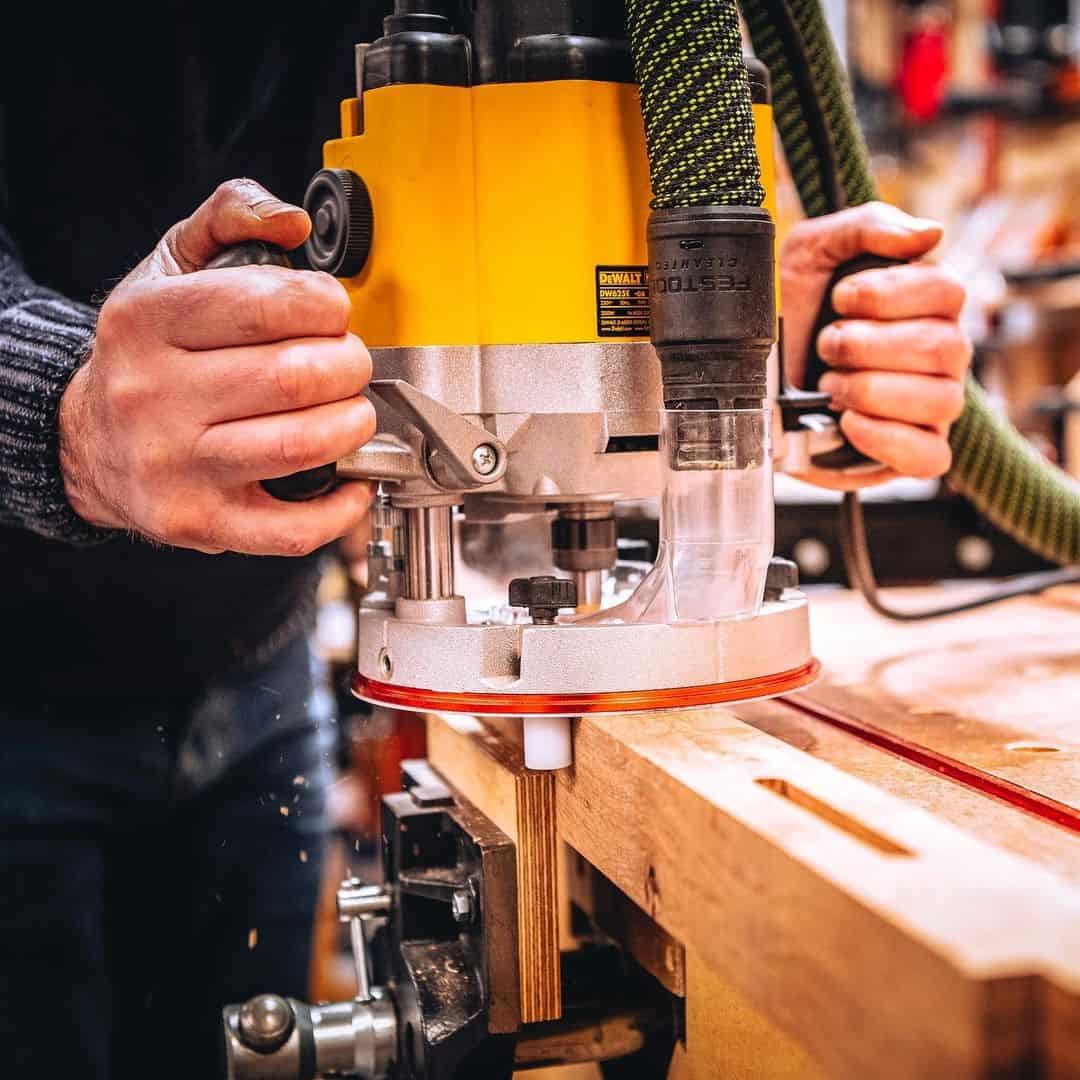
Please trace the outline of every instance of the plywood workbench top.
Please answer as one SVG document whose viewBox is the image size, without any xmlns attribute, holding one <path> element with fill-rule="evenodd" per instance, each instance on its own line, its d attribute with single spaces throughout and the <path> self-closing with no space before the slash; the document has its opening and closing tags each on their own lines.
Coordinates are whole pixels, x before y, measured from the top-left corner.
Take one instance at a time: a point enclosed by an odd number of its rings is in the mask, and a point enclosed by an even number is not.
<svg viewBox="0 0 1080 1080">
<path fill-rule="evenodd" d="M 962 615 L 919 623 L 895 623 L 875 615 L 856 595 L 843 591 L 816 597 L 811 609 L 814 647 L 825 666 L 824 685 L 849 692 L 851 699 L 896 711 L 895 722 L 913 737 L 945 738 L 952 751 L 984 755 L 983 766 L 1022 781 L 1035 767 L 1058 799 L 1080 799 L 1080 778 L 1075 767 L 1080 751 L 1080 586 L 1053 589 L 1042 597 L 1022 598 Z M 906 590 L 898 596 L 913 607 L 942 598 L 939 590 Z"/>
<path fill-rule="evenodd" d="M 1080 808 L 1080 587 L 1067 587 L 960 615 L 921 623 L 894 623 L 873 613 L 857 595 L 843 590 L 815 595 L 811 604 L 814 651 L 824 664 L 821 682 L 794 700 L 836 711 L 1073 808 Z M 740 718 L 893 793 L 917 800 L 942 816 L 1011 851 L 1033 858 L 1080 883 L 1080 837 L 986 798 L 782 704 L 766 703 L 736 707 Z M 896 604 L 915 608 L 942 601 L 940 589 L 892 590 Z"/>
</svg>

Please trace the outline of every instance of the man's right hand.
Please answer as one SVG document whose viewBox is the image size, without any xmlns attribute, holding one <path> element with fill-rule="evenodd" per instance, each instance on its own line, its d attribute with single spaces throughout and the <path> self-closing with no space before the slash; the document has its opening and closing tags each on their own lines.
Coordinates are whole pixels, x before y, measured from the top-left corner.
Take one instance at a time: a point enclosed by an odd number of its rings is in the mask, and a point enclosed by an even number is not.
<svg viewBox="0 0 1080 1080">
<path fill-rule="evenodd" d="M 370 356 L 360 339 L 346 331 L 351 307 L 344 287 L 327 274 L 260 266 L 205 270 L 207 263 L 226 248 L 246 240 L 262 240 L 291 250 L 304 240 L 311 226 L 303 209 L 280 202 L 251 180 L 224 183 L 192 216 L 171 228 L 154 251 L 119 284 L 101 309 L 92 354 L 71 381 L 60 405 L 60 459 L 67 495 L 77 513 L 93 525 L 130 530 L 159 542 L 203 551 L 295 556 L 305 554 L 357 528 L 372 497 L 368 484 L 347 483 L 308 503 L 281 503 L 264 491 L 258 482 L 333 462 L 367 442 L 375 431 L 374 409 L 362 393 L 371 375 Z"/>
</svg>

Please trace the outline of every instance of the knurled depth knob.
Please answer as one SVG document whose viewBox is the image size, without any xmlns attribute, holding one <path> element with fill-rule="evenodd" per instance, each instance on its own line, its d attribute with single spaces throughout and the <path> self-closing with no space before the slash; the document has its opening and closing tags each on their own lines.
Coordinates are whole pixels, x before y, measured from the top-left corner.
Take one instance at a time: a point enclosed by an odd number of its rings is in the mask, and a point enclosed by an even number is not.
<svg viewBox="0 0 1080 1080">
<path fill-rule="evenodd" d="M 312 221 L 312 230 L 305 245 L 308 262 L 313 268 L 340 277 L 353 277 L 362 270 L 370 252 L 373 234 L 373 206 L 367 187 L 360 176 L 348 169 L 322 169 L 311 179 L 304 197 L 304 208 Z"/>
<path fill-rule="evenodd" d="M 552 576 L 534 576 L 536 577 L 514 579 L 509 583 L 509 606 L 527 608 L 534 623 L 544 625 L 553 623 L 558 611 L 562 609 L 574 609 L 577 605 L 577 590 L 575 582 L 571 580 Z"/>
<path fill-rule="evenodd" d="M 765 588 L 765 600 L 779 600 L 785 590 L 798 588 L 799 582 L 799 572 L 797 564 L 791 560 L 780 557 L 773 557 L 770 561 L 767 572 Z"/>
</svg>

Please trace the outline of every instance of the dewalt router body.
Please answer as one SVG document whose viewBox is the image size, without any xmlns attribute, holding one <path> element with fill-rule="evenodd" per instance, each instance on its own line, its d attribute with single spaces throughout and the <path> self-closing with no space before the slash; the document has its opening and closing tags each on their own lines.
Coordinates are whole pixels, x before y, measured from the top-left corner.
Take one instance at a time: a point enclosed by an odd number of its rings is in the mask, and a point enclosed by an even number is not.
<svg viewBox="0 0 1080 1080">
<path fill-rule="evenodd" d="M 805 600 L 792 590 L 791 566 L 775 567 L 766 590 L 772 514 L 767 487 L 768 437 L 753 414 L 766 405 L 766 359 L 775 337 L 771 121 L 766 76 L 754 62 L 748 73 L 765 205 L 714 220 L 677 209 L 650 213 L 650 172 L 641 107 L 621 4 L 479 3 L 455 12 L 453 3 L 401 4 L 378 42 L 357 47 L 357 96 L 341 104 L 341 138 L 330 142 L 306 200 L 314 225 L 308 259 L 344 280 L 353 304 L 352 326 L 372 350 L 379 435 L 337 468 L 339 475 L 377 479 L 386 493 L 373 555 L 390 582 L 361 614 L 357 693 L 395 707 L 523 715 L 535 762 L 565 763 L 567 726 L 527 718 L 728 701 L 791 690 L 813 677 Z M 512 523 L 536 514 L 551 517 L 551 573 L 519 579 L 511 597 L 477 606 L 455 586 L 454 507 L 471 523 Z M 595 610 L 614 598 L 616 502 L 664 494 L 679 502 L 666 517 L 667 577 L 646 587 L 668 596 L 606 617 Z M 718 588 L 726 576 L 743 603 L 681 614 L 678 594 Z M 675 492 L 694 460 L 709 493 Z M 657 448 L 666 412 L 671 427 L 664 455 Z M 748 465 L 757 488 L 737 490 Z M 556 610 L 578 608 L 578 619 L 555 619 Z"/>
</svg>

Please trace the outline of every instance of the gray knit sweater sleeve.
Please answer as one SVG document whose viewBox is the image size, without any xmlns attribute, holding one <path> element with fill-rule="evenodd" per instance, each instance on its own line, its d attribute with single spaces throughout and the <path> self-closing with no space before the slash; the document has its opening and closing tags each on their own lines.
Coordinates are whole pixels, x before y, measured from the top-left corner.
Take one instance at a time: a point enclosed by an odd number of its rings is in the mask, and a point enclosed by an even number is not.
<svg viewBox="0 0 1080 1080">
<path fill-rule="evenodd" d="M 0 224 L 0 524 L 19 527 L 72 544 L 91 544 L 115 534 L 92 527 L 75 513 L 67 500 L 60 472 L 58 420 L 59 404 L 67 383 L 85 357 L 93 336 L 97 314 L 96 309 L 70 300 L 35 283 L 25 271 L 9 233 Z"/>
</svg>

